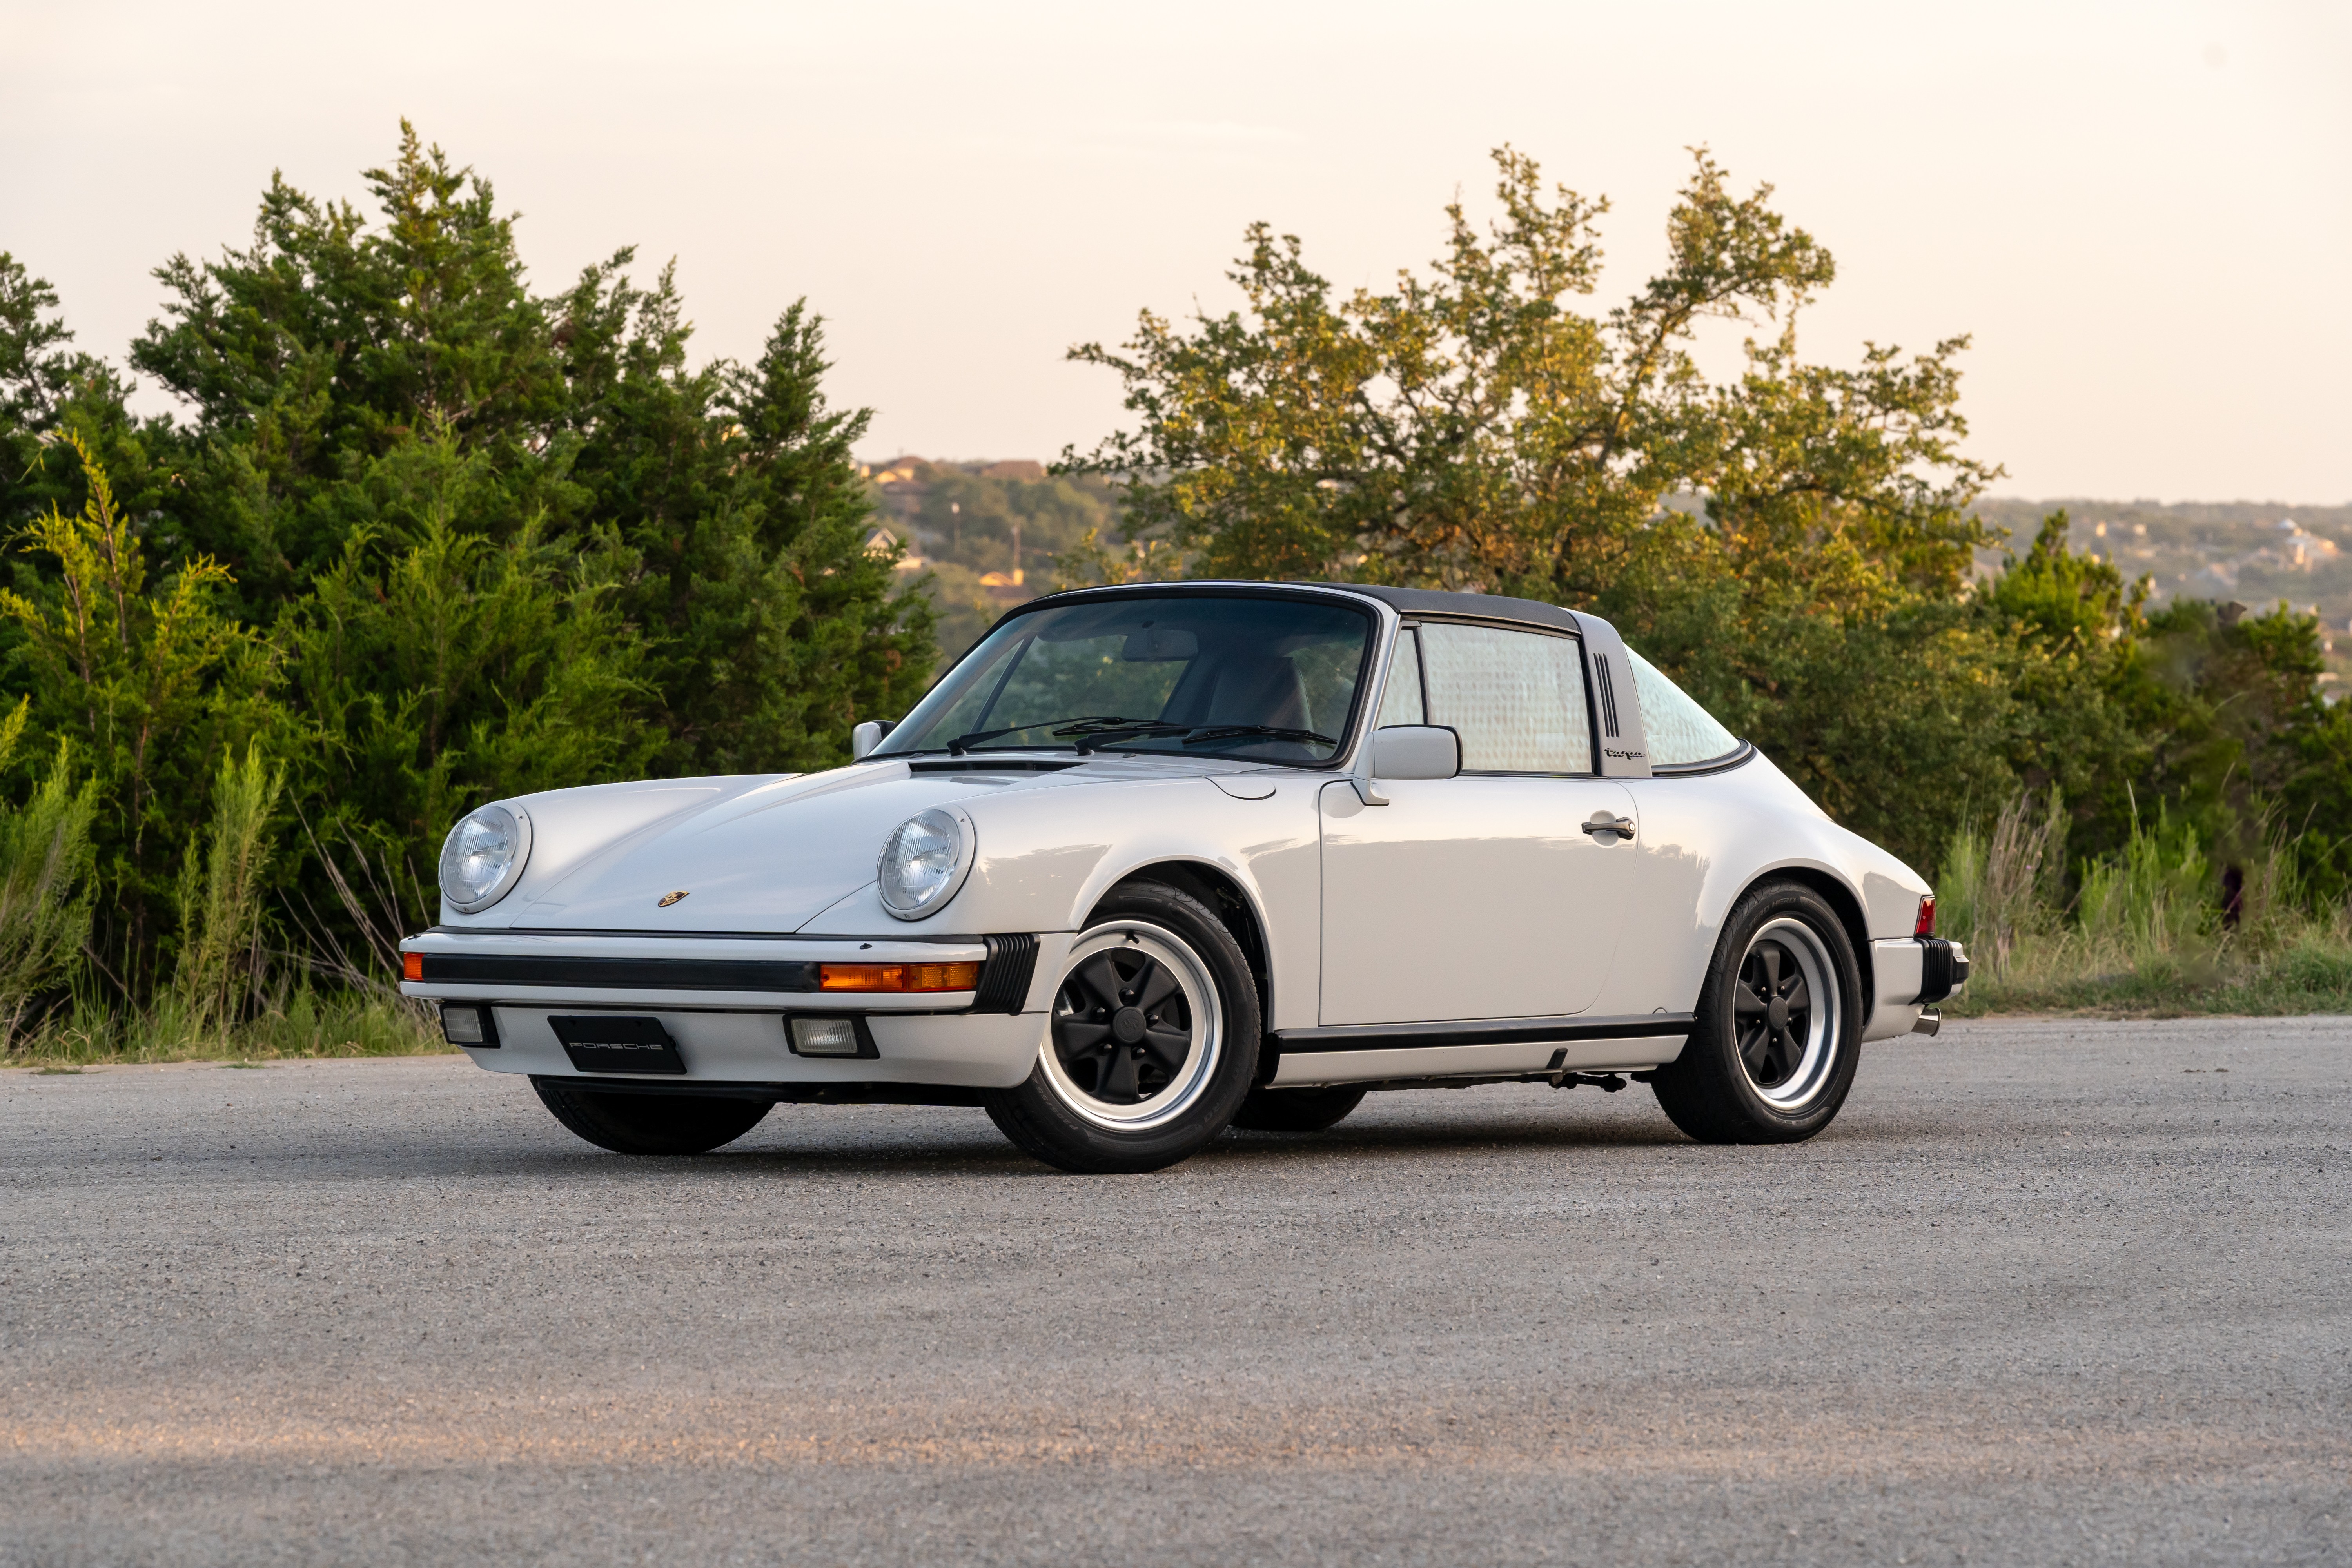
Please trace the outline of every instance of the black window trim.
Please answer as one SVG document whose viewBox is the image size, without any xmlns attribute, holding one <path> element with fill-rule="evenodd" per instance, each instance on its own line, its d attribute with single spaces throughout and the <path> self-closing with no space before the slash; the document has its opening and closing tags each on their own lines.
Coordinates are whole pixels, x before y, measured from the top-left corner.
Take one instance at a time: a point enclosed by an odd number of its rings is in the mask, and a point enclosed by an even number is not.
<svg viewBox="0 0 2352 1568">
<path fill-rule="evenodd" d="M 1486 617 L 1443 612 L 1415 613 L 1400 624 L 1415 627 L 1429 624 L 1465 625 L 1570 640 L 1578 646 L 1580 666 L 1585 687 L 1585 714 L 1591 769 L 1584 773 L 1558 771 L 1462 769 L 1457 777 L 1514 777 L 1588 780 L 1602 780 L 1601 743 L 1593 699 L 1592 653 L 1580 631 L 1528 621 L 1501 617 Z M 1423 639 L 1415 637 L 1416 651 L 1422 668 L 1424 723 L 1428 721 L 1428 680 Z"/>
<path fill-rule="evenodd" d="M 1655 778 L 1683 778 L 1701 776 L 1730 771 L 1745 764 L 1757 754 L 1757 749 L 1751 742 L 1741 739 L 1733 750 L 1717 757 L 1688 763 L 1652 763 L 1652 776 Z"/>
</svg>

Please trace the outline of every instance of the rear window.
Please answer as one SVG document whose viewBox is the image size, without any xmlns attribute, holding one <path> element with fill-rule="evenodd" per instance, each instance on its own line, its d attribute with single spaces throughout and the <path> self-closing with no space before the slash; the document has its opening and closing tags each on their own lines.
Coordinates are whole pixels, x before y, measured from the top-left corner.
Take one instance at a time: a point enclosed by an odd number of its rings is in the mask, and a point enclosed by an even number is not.
<svg viewBox="0 0 2352 1568">
<path fill-rule="evenodd" d="M 1696 764 L 1717 760 L 1738 750 L 1740 742 L 1727 729 L 1643 657 L 1628 647 L 1642 710 L 1643 721 L 1653 767 Z"/>
</svg>

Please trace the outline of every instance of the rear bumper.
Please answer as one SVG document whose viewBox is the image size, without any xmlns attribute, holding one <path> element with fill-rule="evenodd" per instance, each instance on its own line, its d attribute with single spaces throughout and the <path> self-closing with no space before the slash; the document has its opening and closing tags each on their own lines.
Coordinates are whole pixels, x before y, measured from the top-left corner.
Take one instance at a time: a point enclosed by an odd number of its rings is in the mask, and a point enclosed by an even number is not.
<svg viewBox="0 0 2352 1568">
<path fill-rule="evenodd" d="M 1932 937 L 1882 940 L 1871 943 L 1874 1004 L 1862 1037 L 1866 1041 L 1892 1038 L 1912 1032 L 1923 1011 L 1946 1000 L 1966 983 L 1970 967 L 1962 943 Z"/>
</svg>

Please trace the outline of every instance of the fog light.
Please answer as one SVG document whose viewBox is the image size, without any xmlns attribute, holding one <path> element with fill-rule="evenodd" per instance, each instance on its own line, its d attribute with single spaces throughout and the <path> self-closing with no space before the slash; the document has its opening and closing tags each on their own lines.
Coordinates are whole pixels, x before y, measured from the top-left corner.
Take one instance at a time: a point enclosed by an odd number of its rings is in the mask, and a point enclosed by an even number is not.
<svg viewBox="0 0 2352 1568">
<path fill-rule="evenodd" d="M 795 1054 L 816 1057 L 857 1057 L 863 1053 L 856 1017 L 824 1017 L 798 1016 L 791 1019 L 789 1025 L 792 1047 Z"/>
<path fill-rule="evenodd" d="M 495 1026 L 488 1007 L 477 1005 L 445 1005 L 440 1012 L 446 1039 L 453 1045 L 480 1047 L 496 1047 L 498 1043 Z"/>
</svg>

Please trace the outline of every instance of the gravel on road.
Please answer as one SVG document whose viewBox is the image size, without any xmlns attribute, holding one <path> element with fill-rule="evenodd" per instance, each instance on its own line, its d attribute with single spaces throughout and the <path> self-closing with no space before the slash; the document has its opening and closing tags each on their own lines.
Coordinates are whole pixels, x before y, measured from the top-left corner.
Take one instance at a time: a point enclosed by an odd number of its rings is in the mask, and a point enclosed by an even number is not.
<svg viewBox="0 0 2352 1568">
<path fill-rule="evenodd" d="M 1074 1177 L 1030 1163 L 971 1110 L 781 1107 L 738 1145 L 694 1160 L 627 1160 L 575 1142 L 518 1080 L 446 1058 L 0 1075 L 0 1564 L 533 1562 L 1187 1563 L 2347 1563 L 2352 1541 L 2352 1018 L 2158 1022 L 1978 1022 L 1868 1050 L 1848 1108 L 1821 1138 L 1791 1148 L 1700 1148 L 1676 1134 L 1647 1093 L 1512 1087 L 1380 1095 L 1325 1135 L 1231 1134 L 1189 1163 L 1150 1177 Z"/>
</svg>

